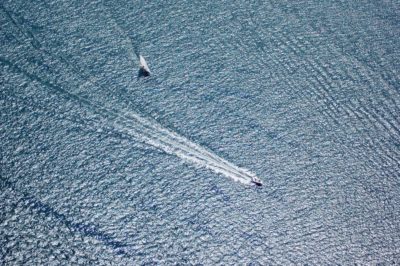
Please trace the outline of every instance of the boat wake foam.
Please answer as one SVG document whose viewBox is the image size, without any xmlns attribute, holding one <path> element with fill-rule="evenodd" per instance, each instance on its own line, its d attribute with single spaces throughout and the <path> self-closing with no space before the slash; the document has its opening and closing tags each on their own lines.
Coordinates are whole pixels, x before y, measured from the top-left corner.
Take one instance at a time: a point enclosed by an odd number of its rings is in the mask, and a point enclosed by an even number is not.
<svg viewBox="0 0 400 266">
<path fill-rule="evenodd" d="M 163 127 L 155 121 L 152 121 L 132 112 L 130 112 L 120 116 L 121 121 L 115 125 L 122 131 L 137 138 L 150 145 L 162 150 L 167 153 L 174 155 L 196 166 L 204 167 L 218 173 L 244 184 L 249 184 L 257 177 L 247 169 L 241 168 L 235 165 L 212 152 L 182 136 L 170 130 Z M 127 125 L 127 122 L 134 126 L 134 127 Z"/>
</svg>

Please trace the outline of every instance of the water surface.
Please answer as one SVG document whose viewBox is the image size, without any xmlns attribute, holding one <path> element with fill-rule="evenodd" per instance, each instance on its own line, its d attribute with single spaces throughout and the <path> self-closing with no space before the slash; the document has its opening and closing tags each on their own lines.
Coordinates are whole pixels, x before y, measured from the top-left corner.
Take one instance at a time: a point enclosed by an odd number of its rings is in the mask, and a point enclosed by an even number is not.
<svg viewBox="0 0 400 266">
<path fill-rule="evenodd" d="M 0 5 L 1 35 L 0 65 L 1 71 L 0 109 L 1 171 L 0 261 L 4 264 L 79 264 L 84 263 L 132 265 L 151 264 L 351 264 L 400 263 L 400 146 L 399 5 L 394 1 L 351 3 L 339 1 L 250 1 L 172 1 L 62 1 L 40 2 L 5 1 Z M 138 78 L 138 63 L 135 53 L 140 53 L 146 58 L 153 74 L 150 78 Z M 265 183 L 261 188 L 253 187 L 248 180 L 254 174 Z"/>
</svg>

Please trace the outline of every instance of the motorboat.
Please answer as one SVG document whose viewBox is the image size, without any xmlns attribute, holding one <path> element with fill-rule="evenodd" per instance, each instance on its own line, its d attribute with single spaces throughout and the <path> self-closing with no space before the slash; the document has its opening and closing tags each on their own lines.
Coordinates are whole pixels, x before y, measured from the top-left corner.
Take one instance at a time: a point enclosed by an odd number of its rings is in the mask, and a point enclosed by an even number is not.
<svg viewBox="0 0 400 266">
<path fill-rule="evenodd" d="M 262 186 L 262 183 L 260 179 L 256 177 L 252 177 L 252 178 L 251 182 L 258 186 Z"/>
</svg>

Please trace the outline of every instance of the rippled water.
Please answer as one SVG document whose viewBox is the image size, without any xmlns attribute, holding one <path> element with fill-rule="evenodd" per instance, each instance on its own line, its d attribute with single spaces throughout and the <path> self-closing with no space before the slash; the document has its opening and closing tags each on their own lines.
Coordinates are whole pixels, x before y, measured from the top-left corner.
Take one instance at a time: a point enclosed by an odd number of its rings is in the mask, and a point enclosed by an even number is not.
<svg viewBox="0 0 400 266">
<path fill-rule="evenodd" d="M 1 76 L 0 106 L 1 168 L 0 264 L 80 264 L 84 263 L 132 265 L 151 264 L 351 264 L 400 263 L 400 85 L 399 64 L 400 8 L 396 1 L 366 1 L 354 3 L 339 1 L 177 1 L 61 1 L 43 2 L 17 0 L 0 3 Z M 147 78 L 138 78 L 137 52 L 146 58 L 153 74 Z M 265 185 L 256 188 L 250 181 L 253 175 L 259 177 Z"/>
</svg>

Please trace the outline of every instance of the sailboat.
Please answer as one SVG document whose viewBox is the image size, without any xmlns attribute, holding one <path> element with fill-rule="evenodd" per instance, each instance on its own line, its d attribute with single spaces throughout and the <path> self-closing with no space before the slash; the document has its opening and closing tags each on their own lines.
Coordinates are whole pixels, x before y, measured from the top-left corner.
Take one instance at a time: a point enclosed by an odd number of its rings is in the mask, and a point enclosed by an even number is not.
<svg viewBox="0 0 400 266">
<path fill-rule="evenodd" d="M 145 76 L 149 76 L 151 73 L 146 61 L 142 55 L 139 55 L 139 62 L 140 70 L 139 70 L 141 75 Z"/>
</svg>

